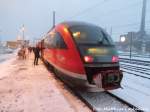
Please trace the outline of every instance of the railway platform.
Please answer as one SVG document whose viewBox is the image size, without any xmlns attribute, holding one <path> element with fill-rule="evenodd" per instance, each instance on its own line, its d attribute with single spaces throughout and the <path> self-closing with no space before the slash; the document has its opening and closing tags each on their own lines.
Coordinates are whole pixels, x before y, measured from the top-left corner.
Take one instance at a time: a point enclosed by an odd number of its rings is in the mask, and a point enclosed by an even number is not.
<svg viewBox="0 0 150 112">
<path fill-rule="evenodd" d="M 66 89 L 64 88 L 64 84 L 55 78 L 53 74 L 49 72 L 41 61 L 40 61 L 38 66 L 34 66 L 33 63 L 33 56 L 32 54 L 25 60 L 20 60 L 15 57 L 17 56 L 15 56 L 9 60 L 4 63 L 0 64 L 1 71 L 0 72 L 0 112 L 91 112 L 91 110 L 79 99 Z"/>
</svg>

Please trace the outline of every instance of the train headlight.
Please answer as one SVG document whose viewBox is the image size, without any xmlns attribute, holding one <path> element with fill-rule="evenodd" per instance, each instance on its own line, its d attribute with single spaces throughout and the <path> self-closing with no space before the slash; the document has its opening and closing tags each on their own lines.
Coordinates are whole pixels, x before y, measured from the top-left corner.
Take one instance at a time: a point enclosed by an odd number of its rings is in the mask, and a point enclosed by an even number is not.
<svg viewBox="0 0 150 112">
<path fill-rule="evenodd" d="M 87 62 L 93 62 L 93 60 L 94 60 L 92 56 L 84 56 L 84 61 Z"/>
</svg>

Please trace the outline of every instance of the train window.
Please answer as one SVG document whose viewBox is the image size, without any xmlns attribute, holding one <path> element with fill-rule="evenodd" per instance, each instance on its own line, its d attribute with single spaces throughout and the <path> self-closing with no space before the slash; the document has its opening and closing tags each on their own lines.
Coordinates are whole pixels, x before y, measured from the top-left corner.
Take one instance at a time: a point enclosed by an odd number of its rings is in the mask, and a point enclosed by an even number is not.
<svg viewBox="0 0 150 112">
<path fill-rule="evenodd" d="M 104 31 L 100 28 L 95 26 L 90 26 L 88 27 L 83 25 L 81 26 L 74 26 L 69 28 L 72 34 L 72 35 L 76 42 L 77 43 L 95 44 L 110 45 L 114 45 L 114 44 L 110 36 Z"/>
<path fill-rule="evenodd" d="M 49 48 L 48 35 L 44 40 L 44 48 Z"/>
<path fill-rule="evenodd" d="M 48 34 L 44 40 L 44 47 L 47 48 L 55 48 L 55 39 L 52 38 L 55 37 L 50 34 Z"/>
<path fill-rule="evenodd" d="M 55 38 L 56 40 L 56 47 L 62 49 L 66 49 L 67 47 L 67 46 L 64 41 L 62 37 L 59 32 L 56 32 Z"/>
<path fill-rule="evenodd" d="M 45 42 L 45 47 L 50 48 L 50 49 L 53 48 L 58 49 L 56 48 L 65 49 L 67 48 L 67 46 L 64 41 L 60 34 L 57 32 L 52 32 L 54 33 L 49 33 L 47 38 L 45 39 L 44 44 Z"/>
</svg>

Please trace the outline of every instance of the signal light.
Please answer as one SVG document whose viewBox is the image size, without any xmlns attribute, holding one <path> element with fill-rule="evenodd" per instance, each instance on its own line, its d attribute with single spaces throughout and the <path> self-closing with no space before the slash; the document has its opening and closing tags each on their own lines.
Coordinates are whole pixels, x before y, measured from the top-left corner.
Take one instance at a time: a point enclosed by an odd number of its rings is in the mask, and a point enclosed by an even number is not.
<svg viewBox="0 0 150 112">
<path fill-rule="evenodd" d="M 93 60 L 94 60 L 92 56 L 84 56 L 84 61 L 87 62 L 93 62 Z"/>
<path fill-rule="evenodd" d="M 112 62 L 118 62 L 119 61 L 119 57 L 117 56 L 112 56 Z"/>
</svg>

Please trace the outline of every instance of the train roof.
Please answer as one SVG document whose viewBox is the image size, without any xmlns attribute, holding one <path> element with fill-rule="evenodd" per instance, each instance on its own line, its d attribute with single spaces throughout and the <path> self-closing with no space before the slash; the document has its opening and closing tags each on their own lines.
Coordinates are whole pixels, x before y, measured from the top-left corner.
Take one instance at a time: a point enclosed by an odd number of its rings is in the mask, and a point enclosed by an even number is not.
<svg viewBox="0 0 150 112">
<path fill-rule="evenodd" d="M 76 26 L 89 26 L 87 27 L 92 26 L 90 27 L 94 26 L 92 27 L 97 27 L 101 29 L 103 31 L 105 31 L 103 28 L 97 25 L 92 24 L 87 22 L 75 21 L 67 21 L 60 23 L 56 25 L 56 26 L 61 24 L 68 28 Z M 52 31 L 53 28 L 52 28 L 46 33 L 50 33 L 48 32 Z"/>
<path fill-rule="evenodd" d="M 82 22 L 78 21 L 80 22 L 76 21 L 70 21 L 66 22 L 64 22 L 60 23 L 62 24 L 69 28 L 75 26 L 93 26 L 101 28 L 98 26 L 90 23 L 84 22 Z"/>
</svg>

